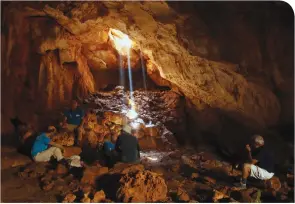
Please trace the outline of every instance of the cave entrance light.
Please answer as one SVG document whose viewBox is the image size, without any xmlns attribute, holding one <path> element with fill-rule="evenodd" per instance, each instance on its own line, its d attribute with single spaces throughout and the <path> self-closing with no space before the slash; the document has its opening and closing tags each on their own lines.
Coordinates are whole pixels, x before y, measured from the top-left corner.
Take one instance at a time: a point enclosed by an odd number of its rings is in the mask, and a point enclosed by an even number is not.
<svg viewBox="0 0 295 204">
<path fill-rule="evenodd" d="M 120 31 L 116 29 L 111 28 L 109 31 L 109 37 L 113 43 L 114 47 L 118 52 L 120 56 L 120 78 L 121 83 L 124 83 L 123 65 L 122 61 L 124 56 L 127 56 L 128 72 L 129 81 L 130 95 L 130 99 L 133 103 L 134 104 L 133 90 L 132 75 L 131 69 L 130 54 L 130 50 L 132 46 L 132 41 L 129 37 L 129 36 Z M 130 112 L 130 114 L 132 118 L 134 117 L 136 118 L 138 114 L 136 113 L 135 109 L 135 105 L 132 105 L 130 111 L 128 111 L 127 114 Z"/>
</svg>

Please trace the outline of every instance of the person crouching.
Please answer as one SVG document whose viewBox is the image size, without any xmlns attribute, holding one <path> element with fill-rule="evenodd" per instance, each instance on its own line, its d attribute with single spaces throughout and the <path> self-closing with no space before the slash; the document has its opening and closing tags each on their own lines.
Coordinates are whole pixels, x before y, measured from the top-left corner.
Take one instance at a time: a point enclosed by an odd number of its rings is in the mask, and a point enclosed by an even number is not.
<svg viewBox="0 0 295 204">
<path fill-rule="evenodd" d="M 36 137 L 36 139 L 32 147 L 31 153 L 32 157 L 35 162 L 49 162 L 52 156 L 58 161 L 62 161 L 61 162 L 65 161 L 64 157 L 63 156 L 64 147 L 63 146 L 51 141 L 51 137 L 55 135 L 56 131 L 55 127 L 51 126 L 50 125 L 47 132 L 43 133 Z"/>
</svg>

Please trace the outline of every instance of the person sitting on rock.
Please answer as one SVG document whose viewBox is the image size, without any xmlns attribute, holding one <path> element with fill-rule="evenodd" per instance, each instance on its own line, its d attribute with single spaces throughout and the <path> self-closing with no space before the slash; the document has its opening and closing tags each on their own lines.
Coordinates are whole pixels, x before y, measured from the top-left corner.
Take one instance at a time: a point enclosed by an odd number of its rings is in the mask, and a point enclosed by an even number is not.
<svg viewBox="0 0 295 204">
<path fill-rule="evenodd" d="M 238 185 L 239 188 L 245 189 L 246 187 L 247 179 L 249 176 L 258 179 L 263 180 L 267 180 L 271 179 L 274 175 L 274 163 L 271 154 L 265 149 L 264 144 L 264 140 L 262 136 L 258 135 L 254 135 L 252 138 L 251 145 L 247 144 L 246 146 L 246 150 L 248 155 L 248 163 L 244 163 L 243 166 L 242 177 L 239 184 Z"/>
<path fill-rule="evenodd" d="M 84 116 L 84 111 L 78 106 L 78 102 L 75 100 L 73 100 L 71 105 L 71 109 L 65 111 L 63 114 L 65 118 L 66 121 L 67 122 L 62 124 L 62 128 L 63 127 L 67 126 L 66 127 L 68 130 L 73 131 L 80 125 Z"/>
<path fill-rule="evenodd" d="M 51 137 L 55 134 L 56 134 L 56 130 L 54 126 L 50 126 L 47 131 L 48 132 L 42 133 L 38 136 L 37 137 L 33 145 L 31 152 L 32 157 L 35 162 L 49 162 L 52 156 L 58 161 L 65 162 L 65 164 L 66 164 L 65 160 L 63 156 L 64 147 L 63 146 L 58 144 L 51 141 Z"/>
<path fill-rule="evenodd" d="M 140 156 L 140 152 L 139 145 L 138 141 L 136 137 L 132 135 L 132 130 L 130 126 L 129 125 L 125 125 L 123 128 L 122 132 L 118 137 L 116 142 L 115 147 L 116 152 L 118 152 L 120 161 L 126 163 L 134 163 L 139 162 Z"/>
</svg>

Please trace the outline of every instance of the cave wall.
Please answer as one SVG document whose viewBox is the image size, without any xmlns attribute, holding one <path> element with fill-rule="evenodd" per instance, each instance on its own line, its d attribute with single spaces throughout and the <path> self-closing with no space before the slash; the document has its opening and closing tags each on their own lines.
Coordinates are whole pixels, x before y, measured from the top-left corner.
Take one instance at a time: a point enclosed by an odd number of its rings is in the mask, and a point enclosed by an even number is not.
<svg viewBox="0 0 295 204">
<path fill-rule="evenodd" d="M 293 15 L 290 22 L 290 7 L 284 3 L 263 2 L 257 6 L 250 3 L 175 2 L 22 2 L 2 2 L 2 31 L 1 36 L 2 44 L 2 75 L 1 86 L 2 104 L 1 115 L 2 133 L 11 131 L 10 118 L 17 116 L 36 125 L 45 122 L 41 119 L 51 115 L 47 113 L 58 109 L 72 98 L 82 98 L 96 89 L 104 87 L 115 79 L 108 75 L 104 77 L 98 73 L 110 70 L 119 70 L 118 54 L 108 36 L 111 27 L 128 34 L 135 44 L 131 51 L 132 67 L 138 69 L 141 49 L 149 77 L 160 86 L 169 86 L 176 92 L 185 96 L 189 104 L 188 109 L 191 114 L 191 118 L 197 129 L 202 132 L 211 132 L 215 135 L 224 135 L 225 124 L 231 124 L 225 118 L 236 121 L 244 127 L 256 131 L 280 124 L 293 123 L 294 97 L 293 40 Z M 122 65 L 126 68 L 126 57 Z"/>
</svg>

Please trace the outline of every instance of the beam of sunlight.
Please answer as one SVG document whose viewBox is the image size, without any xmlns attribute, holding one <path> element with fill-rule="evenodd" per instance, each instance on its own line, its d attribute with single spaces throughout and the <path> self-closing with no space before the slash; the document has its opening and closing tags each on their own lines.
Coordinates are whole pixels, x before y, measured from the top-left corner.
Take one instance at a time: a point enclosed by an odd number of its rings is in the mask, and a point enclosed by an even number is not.
<svg viewBox="0 0 295 204">
<path fill-rule="evenodd" d="M 132 76 L 131 66 L 130 59 L 130 49 L 128 49 L 127 54 L 128 71 L 129 80 L 130 92 L 130 100 L 134 102 L 133 91 Z"/>
<path fill-rule="evenodd" d="M 119 64 L 120 68 L 119 66 L 120 72 L 120 86 L 126 87 L 125 86 L 125 76 L 124 72 L 123 63 L 122 55 L 120 53 L 119 56 Z"/>
<path fill-rule="evenodd" d="M 132 46 L 132 42 L 129 38 L 129 36 L 118 30 L 110 28 L 109 33 L 108 32 L 109 37 L 114 44 L 115 49 L 122 55 L 127 55 L 128 53 L 128 52 Z"/>
<path fill-rule="evenodd" d="M 142 55 L 142 51 L 140 48 L 140 56 L 141 64 L 143 79 L 143 83 L 145 91 L 146 93 L 147 91 L 146 76 L 146 69 L 145 68 L 143 59 Z"/>
</svg>

